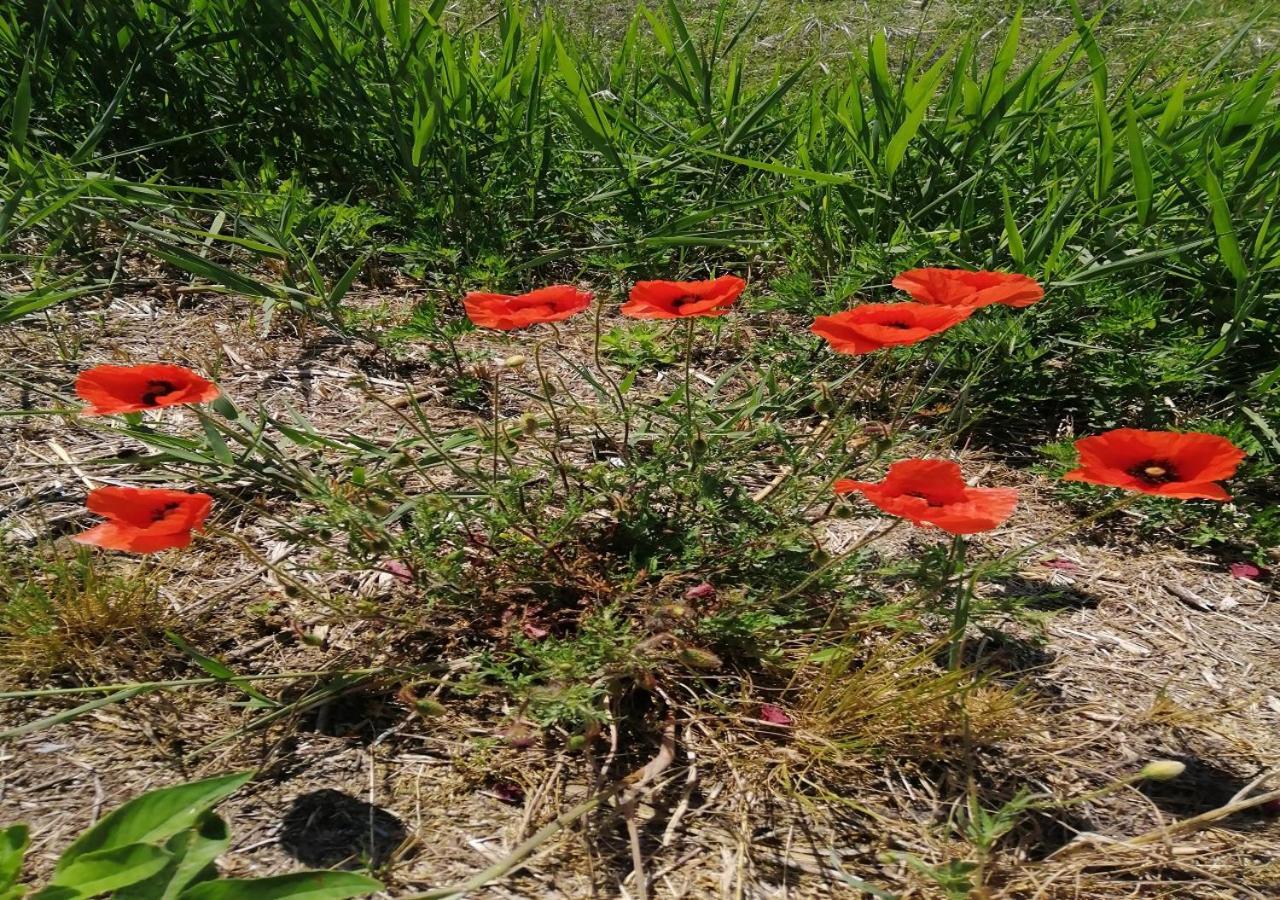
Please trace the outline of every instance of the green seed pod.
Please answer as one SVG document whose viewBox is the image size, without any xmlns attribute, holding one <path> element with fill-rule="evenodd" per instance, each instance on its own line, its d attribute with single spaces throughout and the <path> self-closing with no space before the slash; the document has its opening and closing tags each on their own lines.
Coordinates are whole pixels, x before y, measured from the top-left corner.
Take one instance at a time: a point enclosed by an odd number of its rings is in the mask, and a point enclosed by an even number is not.
<svg viewBox="0 0 1280 900">
<path fill-rule="evenodd" d="M 689 668 L 705 671 L 715 671 L 722 667 L 722 662 L 715 654 L 699 648 L 687 647 L 678 652 L 677 660 Z"/>
<path fill-rule="evenodd" d="M 566 748 L 573 752 L 578 752 L 584 750 L 588 743 L 585 735 L 579 734 L 571 735 L 566 744 Z"/>
<path fill-rule="evenodd" d="M 425 718 L 435 718 L 444 715 L 447 711 L 445 706 L 433 698 L 426 697 L 417 700 L 414 704 L 415 710 Z"/>
<path fill-rule="evenodd" d="M 694 458 L 700 458 L 704 456 L 708 448 L 708 442 L 700 436 L 694 439 L 691 445 L 691 448 Z"/>
<path fill-rule="evenodd" d="M 1184 773 L 1186 767 L 1184 763 L 1174 760 L 1154 760 L 1146 765 L 1139 773 L 1141 778 L 1156 781 L 1167 781 L 1175 779 Z"/>
</svg>

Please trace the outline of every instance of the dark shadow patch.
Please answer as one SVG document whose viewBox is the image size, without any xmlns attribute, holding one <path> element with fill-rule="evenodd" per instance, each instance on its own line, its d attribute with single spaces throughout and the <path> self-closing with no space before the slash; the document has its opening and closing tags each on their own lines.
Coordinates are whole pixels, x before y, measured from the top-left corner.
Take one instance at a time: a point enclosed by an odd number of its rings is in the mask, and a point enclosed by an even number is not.
<svg viewBox="0 0 1280 900">
<path fill-rule="evenodd" d="M 979 674 L 996 678 L 1003 682 L 1018 681 L 1045 669 L 1053 662 L 1054 656 L 1040 644 L 995 628 L 983 628 L 981 637 L 968 639 L 963 650 L 961 662 L 964 666 L 973 668 Z M 944 669 L 949 668 L 949 651 L 944 649 L 934 657 L 935 664 Z"/>
<path fill-rule="evenodd" d="M 321 789 L 296 798 L 281 824 L 280 845 L 291 856 L 307 866 L 319 868 L 378 866 L 384 864 L 404 841 L 407 833 L 404 824 L 388 811 L 332 789 Z"/>
<path fill-rule="evenodd" d="M 1169 756 L 1187 767 L 1179 777 L 1166 781 L 1143 781 L 1136 787 L 1163 811 L 1180 819 L 1192 817 L 1224 806 L 1251 780 L 1195 756 Z M 1215 822 L 1215 827 L 1243 831 L 1249 831 L 1268 825 L 1268 819 L 1262 810 L 1253 808 Z"/>
<path fill-rule="evenodd" d="M 299 722 L 299 730 L 351 740 L 366 744 L 404 720 L 404 708 L 390 691 L 353 690 L 342 694 L 306 713 Z"/>
<path fill-rule="evenodd" d="M 1055 585 L 1046 580 L 1017 577 L 1012 577 L 994 582 L 1003 589 L 1003 594 L 988 601 L 1006 608 L 1025 608 L 1042 611 L 1062 611 L 1092 609 L 1099 607 L 1100 600 L 1097 596 L 1071 586 Z"/>
</svg>

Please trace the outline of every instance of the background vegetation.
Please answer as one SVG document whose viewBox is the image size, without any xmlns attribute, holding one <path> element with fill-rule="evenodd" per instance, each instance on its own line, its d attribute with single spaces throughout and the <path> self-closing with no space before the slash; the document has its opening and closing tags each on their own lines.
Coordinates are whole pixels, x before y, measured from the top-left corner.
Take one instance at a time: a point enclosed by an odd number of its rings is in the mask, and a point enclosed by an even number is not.
<svg viewBox="0 0 1280 900">
<path fill-rule="evenodd" d="M 831 740 L 807 753 L 884 753 L 890 739 L 926 759 L 954 757 L 957 698 L 972 686 L 954 672 L 938 673 L 924 632 L 946 587 L 944 549 L 915 547 L 906 561 L 863 552 L 844 560 L 864 578 L 851 591 L 802 517 L 846 463 L 882 461 L 892 441 L 985 446 L 1017 465 L 1059 473 L 1071 462 L 1070 438 L 1120 425 L 1220 431 L 1251 452 L 1229 508 L 1140 502 L 1146 530 L 1261 563 L 1280 541 L 1280 176 L 1280 68 L 1275 10 L 1206 3 L 971 5 L 732 2 L 489 4 L 440 0 L 204 0 L 197 2 L 0 1 L 0 122 L 6 152 L 0 160 L 0 325 L 37 322 L 63 308 L 105 310 L 113 298 L 186 280 L 260 303 L 264 330 L 281 321 L 371 340 L 392 359 L 412 341 L 452 370 L 448 402 L 470 414 L 489 410 L 492 354 L 457 346 L 467 326 L 457 299 L 469 288 L 517 291 L 556 281 L 580 281 L 613 298 L 635 279 L 734 271 L 750 278 L 750 311 L 787 327 L 757 329 L 749 340 L 707 324 L 713 382 L 698 391 L 698 440 L 676 439 L 685 395 L 631 407 L 634 457 L 568 466 L 549 447 L 539 393 L 508 389 L 538 412 L 507 431 L 478 422 L 442 435 L 415 404 L 400 407 L 394 441 L 324 433 L 303 419 L 218 402 L 192 437 L 127 420 L 112 432 L 149 455 L 96 461 L 192 482 L 257 515 L 281 498 L 303 501 L 271 526 L 316 554 L 298 565 L 363 572 L 394 558 L 421 592 L 377 608 L 346 594 L 318 596 L 287 571 L 272 571 L 318 618 L 371 623 L 368 644 L 395 657 L 291 692 L 258 687 L 166 629 L 153 571 L 102 574 L 87 551 L 49 560 L 4 549 L 2 659 L 20 677 L 92 682 L 122 658 L 154 660 L 157 679 L 194 664 L 260 717 L 205 749 L 304 714 L 356 689 L 395 694 L 424 718 L 442 714 L 434 692 L 459 705 L 496 690 L 517 700 L 516 726 L 555 729 L 574 753 L 599 738 L 606 708 L 659 730 L 655 684 L 697 683 L 688 693 L 718 712 L 740 702 L 700 677 L 729 663 L 771 688 Z M 1024 271 L 1047 285 L 1047 300 L 1021 312 L 974 316 L 939 342 L 905 350 L 867 370 L 822 354 L 798 321 L 893 295 L 888 276 L 920 264 Z M 635 375 L 679 366 L 681 349 L 661 327 L 629 324 L 604 331 L 600 352 L 628 373 L 621 387 L 600 383 L 582 360 L 555 360 L 595 389 L 594 402 L 547 394 L 545 407 L 606 446 Z M 375 292 L 400 276 L 430 288 L 408 317 L 343 302 L 356 290 Z M 991 736 L 1009 728 L 1019 706 L 1011 691 L 983 685 Z M 800 472 L 775 491 L 756 492 L 749 478 L 787 465 Z M 1100 491 L 1063 485 L 1059 498 L 1085 511 L 1101 509 Z M 504 632 L 515 591 L 537 611 L 524 631 Z M 445 689 L 436 662 L 453 655 L 474 663 Z M 324 634 L 290 623 L 300 646 L 323 647 Z M 822 420 L 846 402 L 860 404 L 856 418 Z M 271 603 L 242 612 L 265 631 Z M 981 613 L 1018 605 L 1014 595 L 984 601 Z M 508 477 L 485 482 L 489 449 Z M 457 479 L 437 491 L 423 472 Z"/>
</svg>

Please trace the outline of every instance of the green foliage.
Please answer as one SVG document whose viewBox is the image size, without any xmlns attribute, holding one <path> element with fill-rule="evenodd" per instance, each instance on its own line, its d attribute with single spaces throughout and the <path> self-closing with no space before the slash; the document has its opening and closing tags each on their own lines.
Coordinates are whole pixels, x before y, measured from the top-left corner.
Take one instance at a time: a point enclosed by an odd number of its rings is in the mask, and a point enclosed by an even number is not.
<svg viewBox="0 0 1280 900">
<path fill-rule="evenodd" d="M 290 898 L 313 900 L 342 900 L 382 890 L 382 884 L 366 876 L 344 872 L 300 872 L 270 878 L 219 880 L 213 862 L 231 843 L 226 823 L 211 810 L 250 780 L 252 772 L 241 772 L 154 790 L 125 803 L 99 820 L 63 851 L 46 886 L 31 896 L 35 900 L 73 900 L 107 894 L 120 900 L 216 900 L 221 897 L 242 900 L 272 900 Z M 18 898 L 24 889 L 16 886 L 28 837 L 24 826 L 13 826 L 0 833 L 0 896 Z"/>
</svg>

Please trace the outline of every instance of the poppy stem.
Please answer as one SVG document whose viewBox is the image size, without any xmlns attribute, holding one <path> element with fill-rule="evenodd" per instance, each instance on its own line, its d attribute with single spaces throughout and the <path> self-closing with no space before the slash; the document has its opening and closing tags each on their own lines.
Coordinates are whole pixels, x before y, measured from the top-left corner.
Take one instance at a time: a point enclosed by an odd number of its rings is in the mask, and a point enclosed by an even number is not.
<svg viewBox="0 0 1280 900">
<path fill-rule="evenodd" d="M 630 420 L 624 396 L 618 383 L 612 374 L 603 365 L 600 351 L 602 332 L 602 315 L 604 307 L 604 301 L 603 296 L 597 304 L 594 323 L 593 358 L 597 370 L 613 390 L 617 400 L 620 414 L 622 418 L 623 430 L 622 442 L 619 451 L 621 458 L 625 461 L 629 455 Z"/>
<path fill-rule="evenodd" d="M 491 479 L 492 489 L 496 495 L 498 487 L 499 453 L 500 401 L 500 388 L 501 366 L 495 366 L 493 380 L 492 419 L 492 462 Z"/>
<path fill-rule="evenodd" d="M 976 571 L 968 580 L 962 576 L 967 554 L 967 544 L 963 535 L 955 535 L 947 558 L 946 573 L 946 580 L 956 579 L 956 583 L 953 589 L 952 617 L 948 641 L 949 651 L 948 656 L 949 668 L 953 671 L 958 670 L 962 664 L 966 629 L 969 622 L 973 592 L 977 577 Z"/>
<path fill-rule="evenodd" d="M 549 445 L 549 452 L 558 472 L 567 497 L 571 490 L 566 467 L 559 453 L 559 443 L 562 432 L 562 425 L 553 399 L 552 386 L 545 374 L 541 360 L 541 352 L 544 342 L 539 342 L 534 348 L 534 362 L 540 385 L 548 410 L 552 425 L 552 435 Z M 560 338 L 559 331 L 552 326 L 558 343 Z"/>
<path fill-rule="evenodd" d="M 685 430 L 690 456 L 690 470 L 694 471 L 697 466 L 696 437 L 693 424 L 693 414 L 691 384 L 691 360 L 693 343 L 694 323 L 691 316 L 686 323 L 686 336 L 684 362 L 684 374 Z"/>
</svg>

